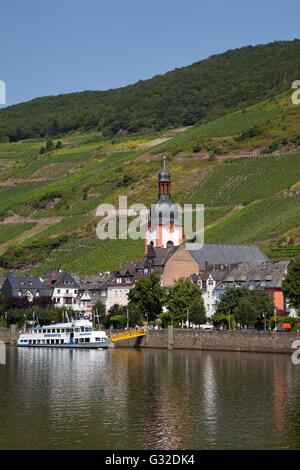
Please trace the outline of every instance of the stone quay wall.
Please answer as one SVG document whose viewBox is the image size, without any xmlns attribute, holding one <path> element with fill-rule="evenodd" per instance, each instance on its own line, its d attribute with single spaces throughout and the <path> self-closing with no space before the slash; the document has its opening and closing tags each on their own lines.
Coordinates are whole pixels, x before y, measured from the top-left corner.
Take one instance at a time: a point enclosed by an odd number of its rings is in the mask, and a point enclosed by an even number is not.
<svg viewBox="0 0 300 470">
<path fill-rule="evenodd" d="M 174 329 L 173 334 L 173 349 L 206 350 L 229 351 L 262 352 L 292 354 L 293 350 L 292 345 L 293 341 L 300 340 L 300 333 L 288 332 L 260 332 L 220 331 L 216 330 L 210 331 L 204 331 L 188 329 Z M 130 347 L 168 349 L 168 329 L 163 330 L 149 331 L 146 336 L 115 342 L 115 347 L 120 348 L 126 348 Z"/>
</svg>

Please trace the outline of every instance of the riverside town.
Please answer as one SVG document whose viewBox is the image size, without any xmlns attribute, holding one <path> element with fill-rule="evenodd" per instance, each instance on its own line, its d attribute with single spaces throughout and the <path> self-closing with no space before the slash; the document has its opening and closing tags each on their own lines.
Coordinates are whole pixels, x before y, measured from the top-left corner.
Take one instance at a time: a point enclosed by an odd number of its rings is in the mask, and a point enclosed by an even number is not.
<svg viewBox="0 0 300 470">
<path fill-rule="evenodd" d="M 262 2 L 259 8 L 248 1 L 238 6 L 218 0 L 205 4 L 192 0 L 186 5 L 176 0 L 157 5 L 141 2 L 75 2 L 39 2 L 28 1 L 21 9 L 8 3 L 3 7 L 2 52 L 0 91 L 0 450 L 98 450 L 101 465 L 141 468 L 145 465 L 195 465 L 203 463 L 203 451 L 228 450 L 300 450 L 300 75 L 299 2 Z"/>
</svg>

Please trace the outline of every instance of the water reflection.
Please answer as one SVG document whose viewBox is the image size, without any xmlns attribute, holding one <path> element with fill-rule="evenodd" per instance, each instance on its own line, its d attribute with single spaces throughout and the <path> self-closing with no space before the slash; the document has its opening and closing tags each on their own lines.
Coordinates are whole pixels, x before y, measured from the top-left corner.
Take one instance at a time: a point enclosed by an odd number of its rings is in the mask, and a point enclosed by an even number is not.
<svg viewBox="0 0 300 470">
<path fill-rule="evenodd" d="M 131 350 L 121 349 L 105 350 L 23 349 L 7 348 L 7 365 L 0 367 L 0 391 L 2 399 L 0 413 L 0 449 L 167 449 L 255 449 L 300 448 L 300 404 L 299 369 L 291 361 L 289 356 L 268 354 L 193 351 Z"/>
</svg>

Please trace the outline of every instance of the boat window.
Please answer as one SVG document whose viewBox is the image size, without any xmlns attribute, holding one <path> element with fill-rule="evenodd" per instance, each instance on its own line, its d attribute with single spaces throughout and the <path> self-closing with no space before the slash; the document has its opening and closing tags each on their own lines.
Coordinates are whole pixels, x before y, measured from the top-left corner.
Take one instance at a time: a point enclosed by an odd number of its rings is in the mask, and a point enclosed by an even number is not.
<svg viewBox="0 0 300 470">
<path fill-rule="evenodd" d="M 61 332 L 64 333 L 65 331 L 65 329 L 62 329 Z"/>
<path fill-rule="evenodd" d="M 85 338 L 85 342 L 87 343 L 90 342 L 90 338 Z"/>
<path fill-rule="evenodd" d="M 84 327 L 81 327 L 81 331 L 83 332 L 84 331 Z"/>
</svg>

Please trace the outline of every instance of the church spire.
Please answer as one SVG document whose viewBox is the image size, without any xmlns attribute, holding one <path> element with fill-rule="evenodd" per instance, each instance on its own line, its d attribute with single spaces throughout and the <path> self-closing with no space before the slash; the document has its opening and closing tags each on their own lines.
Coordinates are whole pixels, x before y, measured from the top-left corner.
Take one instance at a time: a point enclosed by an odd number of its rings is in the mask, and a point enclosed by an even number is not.
<svg viewBox="0 0 300 470">
<path fill-rule="evenodd" d="M 170 197 L 171 176 L 166 166 L 166 158 L 164 155 L 164 158 L 163 167 L 158 176 L 158 195 L 159 199 L 167 197 Z"/>
</svg>

